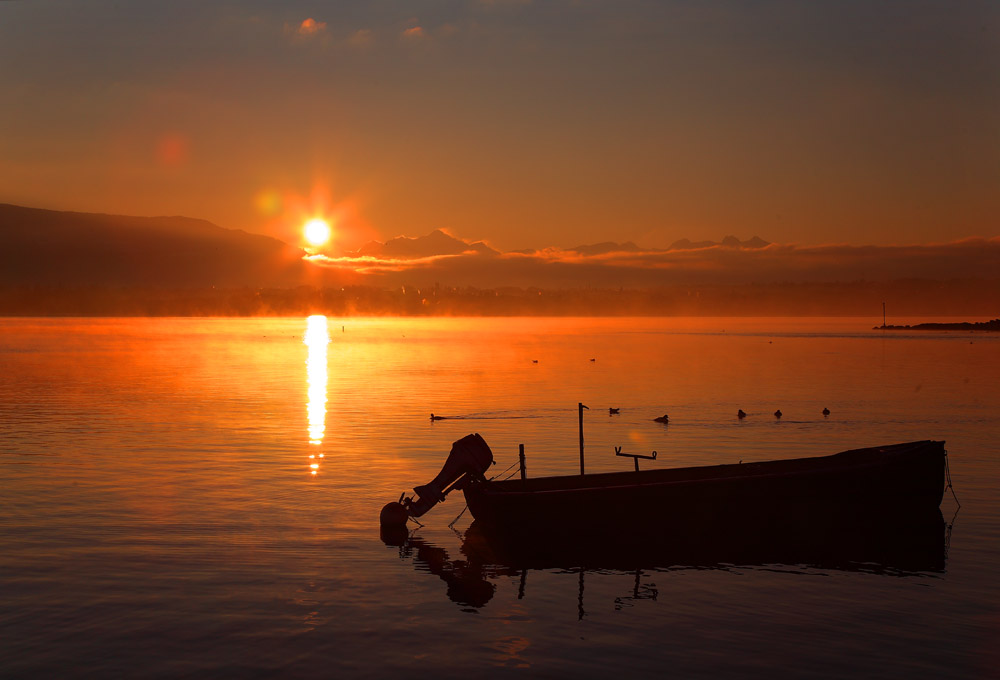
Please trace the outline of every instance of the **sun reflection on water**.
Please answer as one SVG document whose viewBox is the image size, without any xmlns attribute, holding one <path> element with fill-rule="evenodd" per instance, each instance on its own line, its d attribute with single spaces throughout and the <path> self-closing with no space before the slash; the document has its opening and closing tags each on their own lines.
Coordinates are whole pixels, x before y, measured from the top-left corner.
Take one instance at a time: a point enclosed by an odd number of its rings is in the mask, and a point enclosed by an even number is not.
<svg viewBox="0 0 1000 680">
<path fill-rule="evenodd" d="M 325 424 L 327 397 L 328 369 L 327 352 L 330 339 L 327 326 L 327 317 L 320 315 L 314 315 L 307 318 L 307 326 L 303 343 L 309 348 L 306 363 L 307 370 L 308 400 L 307 406 L 309 443 L 313 445 L 321 445 L 325 434 Z M 316 474 L 319 467 L 317 462 L 310 463 L 311 474 Z M 324 456 L 322 452 L 308 456 L 313 461 Z"/>
</svg>

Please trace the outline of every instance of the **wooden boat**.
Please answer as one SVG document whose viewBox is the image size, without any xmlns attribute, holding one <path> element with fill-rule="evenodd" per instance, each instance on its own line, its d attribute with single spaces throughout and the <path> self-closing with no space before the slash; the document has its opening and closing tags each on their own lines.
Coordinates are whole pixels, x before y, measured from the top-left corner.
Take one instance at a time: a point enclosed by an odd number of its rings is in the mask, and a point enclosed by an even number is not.
<svg viewBox="0 0 1000 680">
<path fill-rule="evenodd" d="M 415 488 L 419 499 L 401 499 L 400 509 L 406 516 L 419 517 L 454 488 L 462 490 L 473 518 L 492 531 L 548 533 L 580 529 L 586 531 L 602 529 L 616 531 L 660 529 L 671 531 L 686 526 L 704 527 L 777 521 L 815 523 L 832 514 L 924 511 L 939 507 L 944 492 L 945 454 L 943 441 L 920 441 L 845 451 L 829 456 L 722 465 L 491 481 L 483 476 L 492 461 L 492 452 L 477 433 L 456 442 L 442 471 L 430 484 Z M 390 505 L 383 509 L 383 525 L 386 518 Z"/>
<path fill-rule="evenodd" d="M 485 482 L 474 480 L 463 488 L 470 512 L 487 527 L 501 528 L 538 527 L 540 523 L 549 528 L 589 525 L 623 528 L 633 525 L 674 525 L 694 519 L 701 525 L 760 520 L 804 513 L 811 519 L 824 512 L 861 512 L 939 507 L 944 487 L 944 442 L 922 441 L 847 451 L 829 456 L 749 463 Z"/>
</svg>

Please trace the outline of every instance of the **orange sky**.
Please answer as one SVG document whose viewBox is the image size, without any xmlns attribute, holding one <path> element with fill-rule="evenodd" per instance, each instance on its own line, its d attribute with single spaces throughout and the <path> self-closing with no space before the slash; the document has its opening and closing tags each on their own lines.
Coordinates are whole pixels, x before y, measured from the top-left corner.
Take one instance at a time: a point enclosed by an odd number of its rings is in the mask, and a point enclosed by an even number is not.
<svg viewBox="0 0 1000 680">
<path fill-rule="evenodd" d="M 145 215 L 189 215 L 302 244 L 298 227 L 317 212 L 334 219 L 340 237 L 334 249 L 355 248 L 368 239 L 422 235 L 439 226 L 466 240 L 485 240 L 502 251 L 614 240 L 660 249 L 681 238 L 718 240 L 727 233 L 785 243 L 911 244 L 997 236 L 1000 210 L 1000 5 L 987 2 L 832 2 L 694 3 L 477 1 L 444 3 L 174 2 L 170 3 L 52 2 L 0 2 L 0 197 L 0 201 L 49 208 Z"/>
</svg>

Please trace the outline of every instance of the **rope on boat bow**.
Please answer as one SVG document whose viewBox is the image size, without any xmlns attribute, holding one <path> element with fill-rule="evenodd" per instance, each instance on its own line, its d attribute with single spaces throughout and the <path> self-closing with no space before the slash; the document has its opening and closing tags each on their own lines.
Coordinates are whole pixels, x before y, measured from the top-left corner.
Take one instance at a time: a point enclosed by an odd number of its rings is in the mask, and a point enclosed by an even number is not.
<svg viewBox="0 0 1000 680">
<path fill-rule="evenodd" d="M 464 514 L 468 509 L 468 505 L 466 505 L 463 509 L 459 514 L 459 515 L 454 518 L 451 523 L 447 524 L 449 528 L 453 528 L 453 526 Z"/>
<path fill-rule="evenodd" d="M 489 478 L 489 482 L 496 478 L 511 470 L 515 465 L 518 465 L 519 461 L 514 461 L 512 464 L 502 471 L 496 474 Z"/>
<path fill-rule="evenodd" d="M 951 479 L 949 462 L 948 453 L 946 449 L 944 453 L 945 462 L 946 488 L 951 490 L 954 498 L 960 509 L 961 505 L 958 499 Z"/>
<path fill-rule="evenodd" d="M 510 472 L 502 481 L 509 479 L 514 475 L 518 473 L 518 470 L 511 470 L 521 462 L 519 460 L 515 461 L 505 469 L 489 478 L 489 482 L 508 472 Z M 449 528 L 453 528 L 453 526 L 464 514 L 469 509 L 467 504 L 462 510 L 448 525 Z"/>
</svg>

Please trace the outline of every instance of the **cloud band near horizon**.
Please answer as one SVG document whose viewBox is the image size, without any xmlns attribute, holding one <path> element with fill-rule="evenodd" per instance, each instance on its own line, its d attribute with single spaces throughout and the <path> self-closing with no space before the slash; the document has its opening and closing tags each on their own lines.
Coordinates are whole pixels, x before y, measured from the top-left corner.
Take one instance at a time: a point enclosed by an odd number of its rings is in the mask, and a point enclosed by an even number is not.
<svg viewBox="0 0 1000 680">
<path fill-rule="evenodd" d="M 477 244 L 454 239 L 459 245 L 449 244 L 450 252 L 424 252 L 347 254 L 342 256 L 312 255 L 305 259 L 314 265 L 344 274 L 361 275 L 368 283 L 426 285 L 437 282 L 445 285 L 491 287 L 513 286 L 528 287 L 650 287 L 680 284 L 745 284 L 749 283 L 879 281 L 906 279 L 942 279 L 995 278 L 1000 267 L 1000 237 L 965 239 L 948 243 L 892 246 L 857 246 L 838 244 L 805 247 L 792 244 L 768 244 L 762 247 L 734 247 L 717 244 L 703 247 L 662 249 L 615 248 L 621 244 L 606 244 L 600 253 L 558 248 L 502 253 Z"/>
</svg>

